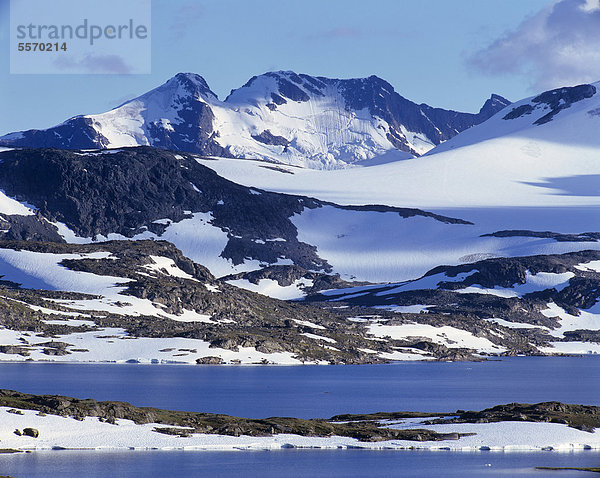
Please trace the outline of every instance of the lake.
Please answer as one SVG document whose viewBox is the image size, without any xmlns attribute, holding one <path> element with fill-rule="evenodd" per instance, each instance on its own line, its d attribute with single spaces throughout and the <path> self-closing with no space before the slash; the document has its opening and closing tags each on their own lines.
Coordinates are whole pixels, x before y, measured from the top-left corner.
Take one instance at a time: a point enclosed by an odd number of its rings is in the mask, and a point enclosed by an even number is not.
<svg viewBox="0 0 600 478">
<path fill-rule="evenodd" d="M 0 458 L 0 471 L 18 478 L 165 478 L 178 477 L 237 478 L 315 478 L 319 477 L 336 478 L 358 477 L 363 478 L 436 478 L 553 477 L 559 478 L 580 477 L 585 478 L 587 474 L 579 472 L 555 472 L 535 470 L 535 466 L 599 466 L 600 454 L 592 452 L 564 453 L 554 452 L 542 452 L 532 453 L 417 451 L 314 450 L 280 450 L 282 451 L 252 452 L 134 451 L 120 452 L 98 451 L 49 451 L 15 455 L 5 455 Z"/>
<path fill-rule="evenodd" d="M 248 417 L 293 416 L 306 418 L 327 417 L 340 413 L 411 410 L 426 411 L 453 411 L 457 409 L 479 409 L 503 403 L 557 400 L 569 403 L 600 405 L 600 356 L 580 357 L 522 357 L 478 363 L 412 362 L 384 365 L 340 366 L 242 366 L 208 366 L 18 363 L 0 363 L 0 387 L 31 393 L 59 394 L 85 398 L 127 401 L 135 405 L 228 414 Z M 600 452 L 565 453 L 553 452 L 525 453 L 472 452 L 466 453 L 447 452 L 283 450 L 266 452 L 84 452 L 64 451 L 0 456 L 0 474 L 10 474 L 18 478 L 96 476 L 138 477 L 193 476 L 227 477 L 314 476 L 340 477 L 435 476 L 554 476 L 551 472 L 534 471 L 533 466 L 600 466 Z M 568 471 L 555 476 L 579 476 Z"/>
</svg>

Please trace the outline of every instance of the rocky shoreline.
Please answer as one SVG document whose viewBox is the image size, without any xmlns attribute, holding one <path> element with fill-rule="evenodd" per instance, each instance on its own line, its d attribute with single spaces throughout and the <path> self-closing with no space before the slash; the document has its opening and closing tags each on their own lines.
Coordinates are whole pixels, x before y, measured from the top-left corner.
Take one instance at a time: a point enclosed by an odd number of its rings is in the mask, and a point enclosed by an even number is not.
<svg viewBox="0 0 600 478">
<path fill-rule="evenodd" d="M 170 440 L 199 439 L 214 436 L 235 446 L 236 438 L 241 445 L 250 438 L 276 440 L 278 436 L 303 440 L 310 448 L 310 443 L 328 444 L 323 439 L 335 440 L 348 439 L 357 446 L 398 446 L 402 448 L 420 448 L 419 443 L 442 448 L 448 443 L 457 443 L 459 448 L 462 441 L 480 435 L 484 436 L 487 427 L 499 424 L 504 426 L 519 423 L 565 427 L 561 430 L 573 429 L 596 444 L 587 448 L 600 448 L 600 442 L 594 432 L 600 425 L 600 407 L 548 402 L 533 404 L 506 404 L 479 411 L 463 411 L 432 413 L 406 412 L 384 412 L 365 414 L 344 414 L 327 418 L 304 419 L 289 417 L 273 417 L 261 419 L 242 418 L 219 414 L 166 410 L 150 407 L 137 407 L 125 402 L 100 401 L 55 395 L 32 395 L 9 390 L 0 390 L 0 412 L 4 426 L 11 420 L 21 425 L 13 430 L 1 430 L 0 445 L 7 444 L 5 452 L 30 449 L 43 440 L 46 447 L 50 444 L 52 448 L 65 448 L 58 439 L 55 444 L 49 436 L 54 432 L 42 427 L 47 418 L 51 417 L 84 434 L 80 448 L 86 448 L 85 434 L 91 425 L 109 427 L 112 433 L 127 428 L 131 446 L 136 446 L 135 430 L 140 430 L 150 437 L 145 446 L 157 447 L 163 436 Z M 506 436 L 507 442 L 518 440 L 517 436 Z M 472 431 L 465 431 L 464 424 L 469 424 Z"/>
</svg>

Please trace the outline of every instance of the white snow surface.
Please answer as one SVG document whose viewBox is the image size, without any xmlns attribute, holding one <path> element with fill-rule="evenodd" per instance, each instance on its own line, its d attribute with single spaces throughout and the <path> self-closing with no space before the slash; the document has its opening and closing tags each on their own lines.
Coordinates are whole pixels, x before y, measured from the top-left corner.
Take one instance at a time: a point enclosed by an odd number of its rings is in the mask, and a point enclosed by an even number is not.
<svg viewBox="0 0 600 478">
<path fill-rule="evenodd" d="M 307 326 L 312 328 L 314 329 L 318 329 L 325 330 L 325 327 L 322 326 L 318 324 L 313 323 L 309 321 L 296 319 L 291 319 L 295 322 L 301 325 Z"/>
<path fill-rule="evenodd" d="M 201 340 L 176 337 L 160 338 L 130 337 L 122 328 L 98 328 L 92 331 L 57 336 L 57 339 L 72 345 L 66 350 L 72 351 L 70 355 L 52 356 L 44 354 L 42 345 L 32 350 L 29 357 L 13 354 L 0 354 L 1 361 L 20 361 L 33 360 L 37 362 L 91 362 L 161 364 L 196 364 L 196 359 L 208 356 L 219 356 L 226 363 L 255 364 L 265 361 L 272 364 L 297 365 L 303 363 L 292 357 L 293 353 L 281 352 L 269 354 L 258 352 L 254 347 L 240 347 L 238 352 L 219 348 L 210 348 L 210 343 Z M 0 329 L 1 344 L 23 345 L 23 340 L 32 345 L 47 343 L 51 339 L 26 332 Z M 93 326 L 92 322 L 87 324 Z"/>
<path fill-rule="evenodd" d="M 336 343 L 337 341 L 331 338 L 314 334 L 310 333 L 302 333 L 301 335 L 311 338 L 315 340 L 320 340 L 331 343 Z"/>
<path fill-rule="evenodd" d="M 580 270 L 585 271 L 600 272 L 600 261 L 590 261 L 592 262 L 584 263 L 580 264 L 574 267 Z"/>
<path fill-rule="evenodd" d="M 382 338 L 388 336 L 394 339 L 403 339 L 407 337 L 425 337 L 433 342 L 442 344 L 450 348 L 468 348 L 475 349 L 482 352 L 494 354 L 504 352 L 505 348 L 494 344 L 487 339 L 482 337 L 478 337 L 467 331 L 453 327 L 448 326 L 436 327 L 424 324 L 415 324 L 387 325 L 380 323 L 376 323 L 369 326 L 370 333 L 377 337 Z"/>
<path fill-rule="evenodd" d="M 177 266 L 172 259 L 166 257 L 156 256 L 150 256 L 154 263 L 145 266 L 147 269 L 161 273 L 165 273 L 174 277 L 184 278 L 191 280 L 197 280 L 187 273 L 186 273 Z"/>
<path fill-rule="evenodd" d="M 497 324 L 503 326 L 516 329 L 521 328 L 540 328 L 545 329 L 547 328 L 531 324 L 518 322 L 513 322 L 498 318 L 484 319 Z"/>
<path fill-rule="evenodd" d="M 563 336 L 564 332 L 581 329 L 594 330 L 600 330 L 600 303 L 597 303 L 589 309 L 585 310 L 580 310 L 580 314 L 577 316 L 569 314 L 562 308 L 557 305 L 553 302 L 547 304 L 547 309 L 541 311 L 542 314 L 548 317 L 558 317 L 560 320 L 560 327 L 551 331 L 550 334 L 556 337 L 560 337 Z"/>
<path fill-rule="evenodd" d="M 457 293 L 475 293 L 496 295 L 502 297 L 521 297 L 526 294 L 553 288 L 559 291 L 563 289 L 569 285 L 569 279 L 575 276 L 573 272 L 557 273 L 552 273 L 540 272 L 534 275 L 526 270 L 526 282 L 523 284 L 515 284 L 510 288 L 505 288 L 497 286 L 492 289 L 487 288 L 477 285 L 470 286 L 465 288 L 456 290 Z"/>
<path fill-rule="evenodd" d="M 301 286 L 310 286 L 313 282 L 304 278 L 295 281 L 294 283 L 288 286 L 280 286 L 277 281 L 270 279 L 263 279 L 259 280 L 258 284 L 254 284 L 245 279 L 241 279 L 226 281 L 231 285 L 255 292 L 275 298 L 283 300 L 290 300 L 303 298 L 306 295 Z"/>
<path fill-rule="evenodd" d="M 438 432 L 476 433 L 476 435 L 448 441 L 429 441 L 421 442 L 398 440 L 379 442 L 361 442 L 352 438 L 336 436 L 328 437 L 303 437 L 298 435 L 284 434 L 262 437 L 193 434 L 189 437 L 180 437 L 154 432 L 153 428 L 169 426 L 153 423 L 138 425 L 129 420 L 117 419 L 117 425 L 101 422 L 96 417 L 87 417 L 80 421 L 72 418 L 53 415 L 39 416 L 34 410 L 22 410 L 22 415 L 9 413 L 7 407 L 0 407 L 0 415 L 3 426 L 0 432 L 0 437 L 3 447 L 24 450 L 78 449 L 187 450 L 265 450 L 287 448 L 311 448 L 334 449 L 356 448 L 373 449 L 412 449 L 470 451 L 481 450 L 516 451 L 536 451 L 545 450 L 572 451 L 588 449 L 600 449 L 600 434 L 580 431 L 561 424 L 516 422 L 506 422 L 483 424 L 452 424 L 430 425 L 425 427 Z M 21 430 L 31 426 L 39 431 L 39 437 L 17 436 L 12 431 L 16 429 Z M 413 421 L 409 421 L 398 428 L 416 428 L 421 426 Z"/>
<path fill-rule="evenodd" d="M 431 218 L 419 216 L 404 218 L 393 212 L 386 213 L 342 210 L 329 205 L 314 209 L 307 209 L 291 218 L 297 228 L 299 240 L 316 246 L 320 257 L 327 260 L 335 272 L 340 273 L 344 279 L 374 282 L 395 282 L 416 279 L 435 267 L 446 264 L 453 265 L 472 262 L 491 257 L 507 257 L 543 254 L 556 254 L 587 249 L 600 249 L 600 242 L 558 242 L 552 239 L 529 237 L 482 237 L 482 235 L 506 228 L 506 224 L 478 225 L 446 224 Z M 535 228 L 535 224 L 530 224 L 530 228 Z"/>
<path fill-rule="evenodd" d="M 88 254 L 55 254 L 25 251 L 17 251 L 10 249 L 0 249 L 0 266 L 4 279 L 19 283 L 26 288 L 56 290 L 78 292 L 92 294 L 103 291 L 112 296 L 114 289 L 130 280 L 118 277 L 100 276 L 85 272 L 70 270 L 58 264 L 64 259 L 81 259 L 85 258 L 98 259 L 108 258 L 111 254 L 107 252 L 100 252 Z"/>
<path fill-rule="evenodd" d="M 32 208 L 6 195 L 4 191 L 0 190 L 0 214 L 11 215 L 20 215 L 25 216 L 34 214 Z M 0 220 L 0 231 L 2 228 L 2 220 Z"/>
</svg>

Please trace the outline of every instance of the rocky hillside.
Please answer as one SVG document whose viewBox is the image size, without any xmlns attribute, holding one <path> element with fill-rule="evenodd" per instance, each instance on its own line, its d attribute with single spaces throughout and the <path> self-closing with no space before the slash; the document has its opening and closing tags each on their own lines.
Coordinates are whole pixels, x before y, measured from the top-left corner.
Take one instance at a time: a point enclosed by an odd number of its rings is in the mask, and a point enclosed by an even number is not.
<svg viewBox="0 0 600 478">
<path fill-rule="evenodd" d="M 571 342 L 587 342 L 590 347 L 600 342 L 600 336 L 594 322 L 600 302 L 600 251 L 588 250 L 557 255 L 544 255 L 508 258 L 495 258 L 457 266 L 439 266 L 416 280 L 393 284 L 363 286 L 322 292 L 307 298 L 313 302 L 325 301 L 399 312 L 420 312 L 419 323 L 426 323 L 428 314 L 477 318 L 478 322 L 498 323 L 512 330 L 520 330 L 523 335 L 543 337 L 549 342 L 565 344 Z M 395 329 L 402 329 L 403 325 L 392 320 L 384 321 L 378 319 L 371 322 L 371 331 L 375 333 L 394 335 Z"/>
<path fill-rule="evenodd" d="M 147 361 L 201 363 L 375 363 L 403 357 L 462 360 L 477 359 L 478 348 L 451 344 L 444 345 L 421 337 L 382 340 L 371 334 L 368 324 L 356 314 L 374 313 L 368 310 L 325 307 L 302 303 L 281 301 L 235 287 L 216 279 L 208 270 L 185 257 L 172 244 L 162 241 L 116 241 L 78 245 L 74 244 L 26 241 L 0 242 L 0 257 L 5 274 L 0 285 L 0 351 L 4 359 L 19 359 L 85 361 Z M 446 324 L 468 336 L 478 336 L 490 343 L 495 353 L 540 353 L 535 344 L 545 344 L 543 336 L 522 335 L 493 323 L 480 324 L 467 315 L 444 316 L 432 314 L 425 319 L 439 326 Z M 384 316 L 399 323 L 413 323 L 414 315 L 389 312 Z"/>
</svg>

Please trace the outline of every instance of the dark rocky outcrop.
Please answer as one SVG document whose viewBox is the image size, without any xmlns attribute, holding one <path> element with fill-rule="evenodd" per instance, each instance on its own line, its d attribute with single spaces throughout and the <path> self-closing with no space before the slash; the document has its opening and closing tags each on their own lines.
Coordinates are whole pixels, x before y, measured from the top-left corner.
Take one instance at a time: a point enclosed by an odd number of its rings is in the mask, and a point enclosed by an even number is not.
<svg viewBox="0 0 600 478">
<path fill-rule="evenodd" d="M 206 357 L 197 358 L 196 363 L 200 365 L 218 365 L 224 363 L 223 359 L 219 357 L 215 356 L 204 356 Z"/>
<path fill-rule="evenodd" d="M 504 405 L 500 405 L 480 411 L 457 411 L 458 417 L 448 419 L 434 420 L 426 423 L 491 423 L 509 421 L 541 422 L 566 424 L 570 427 L 590 432 L 600 427 L 600 407 L 594 406 L 576 405 L 552 401 L 533 404 L 513 403 Z"/>
<path fill-rule="evenodd" d="M 505 120 L 513 120 L 531 114 L 537 110 L 550 110 L 532 124 L 537 125 L 542 125 L 552 121 L 555 116 L 563 110 L 570 107 L 575 103 L 590 98 L 596 94 L 596 89 L 593 85 L 585 84 L 572 87 L 565 87 L 547 91 L 537 96 L 531 100 L 531 103 L 527 103 L 514 108 L 502 118 Z"/>
<path fill-rule="evenodd" d="M 536 470 L 557 471 L 584 471 L 591 472 L 600 473 L 600 467 L 554 467 L 539 466 L 535 467 Z"/>
<path fill-rule="evenodd" d="M 502 238 L 513 237 L 526 237 L 547 238 L 556 240 L 558 242 L 595 242 L 600 240 L 600 232 L 587 232 L 576 234 L 557 233 L 549 231 L 514 230 L 503 230 L 492 233 L 482 235 L 481 237 L 498 237 Z"/>
<path fill-rule="evenodd" d="M 40 213 L 26 216 L 16 215 L 4 215 L 0 214 L 0 240 L 46 241 L 57 242 L 64 242 L 64 239 L 60 235 L 57 228 L 46 220 Z"/>
<path fill-rule="evenodd" d="M 339 209 L 351 211 L 387 213 L 395 213 L 404 218 L 419 216 L 431 218 L 446 224 L 474 225 L 471 222 L 461 219 L 444 216 L 433 213 L 412 208 L 405 208 L 382 205 L 346 205 L 342 206 L 324 202 L 321 204 L 326 204 L 334 206 Z"/>
<path fill-rule="evenodd" d="M 282 136 L 274 135 L 268 130 L 266 130 L 257 135 L 252 135 L 251 137 L 256 140 L 262 143 L 269 145 L 279 145 L 284 147 L 289 145 L 290 141 L 283 137 Z"/>
<path fill-rule="evenodd" d="M 582 329 L 580 330 L 566 331 L 563 335 L 562 341 L 570 342 L 574 341 L 577 342 L 581 342 L 600 343 L 600 330 L 586 330 Z"/>
<path fill-rule="evenodd" d="M 39 430 L 32 428 L 27 427 L 22 430 L 22 434 L 25 436 L 29 436 L 33 438 L 38 438 L 39 436 Z"/>
<path fill-rule="evenodd" d="M 591 97 L 596 94 L 596 88 L 592 85 L 587 84 L 571 87 L 565 87 L 545 92 L 534 98 L 532 102 L 538 105 L 543 105 L 552 110 L 537 120 L 534 124 L 541 125 L 549 122 L 561 111 L 568 108 L 575 103 Z"/>
<path fill-rule="evenodd" d="M 511 120 L 519 118 L 525 115 L 531 114 L 534 110 L 534 106 L 530 104 L 525 104 L 514 108 L 502 118 L 505 120 Z"/>
</svg>

